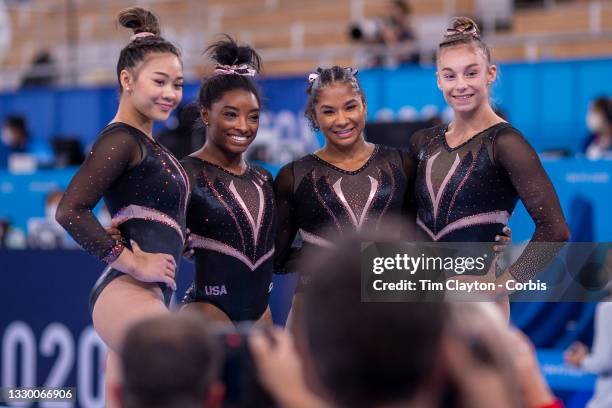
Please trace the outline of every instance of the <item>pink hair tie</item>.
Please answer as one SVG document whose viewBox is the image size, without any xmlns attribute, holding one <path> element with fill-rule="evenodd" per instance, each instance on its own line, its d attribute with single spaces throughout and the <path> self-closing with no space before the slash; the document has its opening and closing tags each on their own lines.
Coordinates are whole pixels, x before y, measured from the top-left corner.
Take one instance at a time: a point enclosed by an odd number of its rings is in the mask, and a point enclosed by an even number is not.
<svg viewBox="0 0 612 408">
<path fill-rule="evenodd" d="M 475 27 L 470 27 L 466 29 L 460 29 L 448 28 L 445 35 L 447 37 L 455 35 L 470 35 L 474 37 L 479 39 L 480 35 L 477 31 Z"/>
<path fill-rule="evenodd" d="M 257 72 L 255 69 L 251 68 L 246 64 L 240 65 L 216 65 L 214 71 L 215 74 L 222 75 L 230 75 L 235 74 L 233 75 L 250 76 L 255 76 Z"/>
<path fill-rule="evenodd" d="M 139 38 L 143 38 L 147 37 L 156 35 L 155 34 L 150 32 L 139 32 L 141 33 L 137 33 L 131 36 L 131 41 L 133 41 Z"/>
</svg>

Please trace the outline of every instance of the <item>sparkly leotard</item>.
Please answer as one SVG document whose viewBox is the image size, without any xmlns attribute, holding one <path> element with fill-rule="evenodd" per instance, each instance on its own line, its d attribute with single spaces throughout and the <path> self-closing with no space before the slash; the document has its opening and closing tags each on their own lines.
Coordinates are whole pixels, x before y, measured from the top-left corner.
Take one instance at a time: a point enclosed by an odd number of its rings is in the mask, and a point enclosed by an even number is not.
<svg viewBox="0 0 612 408">
<path fill-rule="evenodd" d="M 177 160 L 164 148 L 138 129 L 123 123 L 112 123 L 102 130 L 87 159 L 73 178 L 58 208 L 56 218 L 70 234 L 86 251 L 109 264 L 115 261 L 123 249 L 123 244 L 114 241 L 94 216 L 92 210 L 102 197 L 113 218 L 117 223 L 127 246 L 132 239 L 146 252 L 171 254 L 179 265 L 184 243 L 185 215 L 189 190 L 189 181 L 185 172 Z M 91 310 L 100 293 L 110 281 L 122 275 L 120 271 L 107 267 L 94 287 L 90 299 Z M 167 306 L 173 293 L 166 285 L 160 283 Z"/>
<path fill-rule="evenodd" d="M 187 225 L 191 232 L 191 243 L 195 250 L 196 277 L 194 282 L 185 295 L 185 302 L 205 302 L 213 304 L 226 313 L 232 321 L 257 320 L 265 311 L 268 305 L 273 267 L 275 225 L 275 207 L 271 174 L 260 166 L 249 165 L 243 175 L 234 174 L 214 164 L 188 155 L 181 162 L 189 175 L 193 189 L 187 212 Z"/>
<path fill-rule="evenodd" d="M 387 217 L 398 216 L 407 209 L 406 202 L 407 186 L 413 176 L 413 162 L 411 157 L 396 149 L 376 144 L 374 150 L 368 161 L 359 170 L 347 171 L 339 168 L 312 154 L 306 156 L 283 167 L 279 172 L 275 181 L 275 189 L 278 212 L 278 230 L 276 242 L 277 254 L 275 258 L 275 269 L 276 273 L 291 272 L 302 272 L 295 262 L 308 257 L 307 253 L 317 248 L 333 246 L 333 243 L 347 233 L 364 230 L 376 230 Z M 292 245 L 295 235 L 299 232 L 303 242 L 299 251 L 292 251 Z M 301 291 L 308 278 L 303 273 L 297 291 Z"/>
<path fill-rule="evenodd" d="M 504 122 L 495 125 L 477 134 L 461 145 L 453 148 L 448 146 L 445 135 L 448 126 L 439 126 L 419 131 L 413 135 L 410 141 L 410 152 L 418 166 L 415 185 L 418 230 L 422 233 L 421 240 L 456 242 L 493 242 L 496 235 L 501 234 L 510 217 L 519 198 L 523 201 L 536 226 L 531 242 L 556 242 L 565 240 L 567 228 L 557 195 L 535 152 L 518 130 Z M 542 246 L 530 245 L 509 271 L 519 280 L 527 280 L 551 259 L 558 246 L 552 245 L 546 249 Z"/>
</svg>

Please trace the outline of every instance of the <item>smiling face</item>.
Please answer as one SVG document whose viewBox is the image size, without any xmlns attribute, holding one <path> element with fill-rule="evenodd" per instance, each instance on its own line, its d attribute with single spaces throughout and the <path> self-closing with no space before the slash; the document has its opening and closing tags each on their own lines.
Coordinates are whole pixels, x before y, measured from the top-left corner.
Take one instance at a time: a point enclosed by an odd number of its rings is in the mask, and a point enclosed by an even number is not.
<svg viewBox="0 0 612 408">
<path fill-rule="evenodd" d="M 315 121 L 323 133 L 328 143 L 341 147 L 349 146 L 360 140 L 362 134 L 365 126 L 366 112 L 366 105 L 360 93 L 352 84 L 339 82 L 331 84 L 322 88 L 318 96 L 317 101 L 314 107 Z"/>
<path fill-rule="evenodd" d="M 259 124 L 260 106 L 256 96 L 251 92 L 244 89 L 233 89 L 224 93 L 221 98 L 213 103 L 210 108 L 203 108 L 202 113 L 202 118 L 205 123 L 208 123 L 207 138 L 210 142 L 215 144 L 220 150 L 234 154 L 240 154 L 244 152 L 253 141 L 257 133 Z"/>
<path fill-rule="evenodd" d="M 454 111 L 460 113 L 473 112 L 481 106 L 489 103 L 489 87 L 496 77 L 496 66 L 489 64 L 483 52 L 476 46 L 469 44 L 462 44 L 445 48 L 440 51 L 437 64 L 437 80 L 438 86 L 442 91 L 445 99 Z"/>
<path fill-rule="evenodd" d="M 140 114 L 154 121 L 165 121 L 180 102 L 182 98 L 183 82 L 183 70 L 182 65 L 178 57 L 171 53 L 151 53 L 133 70 L 122 70 L 120 77 L 123 92 L 121 98 L 127 98 Z"/>
</svg>

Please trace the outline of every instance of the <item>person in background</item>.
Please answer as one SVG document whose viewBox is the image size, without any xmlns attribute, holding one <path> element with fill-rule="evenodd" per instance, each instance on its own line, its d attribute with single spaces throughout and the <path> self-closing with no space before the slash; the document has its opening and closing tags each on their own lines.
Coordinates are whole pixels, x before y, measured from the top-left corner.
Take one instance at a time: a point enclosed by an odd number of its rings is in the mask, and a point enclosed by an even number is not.
<svg viewBox="0 0 612 408">
<path fill-rule="evenodd" d="M 12 154 L 30 154 L 35 157 L 37 166 L 47 166 L 53 163 L 53 154 L 48 144 L 41 140 L 31 138 L 25 118 L 18 115 L 9 115 L 3 122 L 1 133 L 0 160 L 0 168 L 7 168 L 9 159 Z"/>
<path fill-rule="evenodd" d="M 74 241 L 70 239 L 68 235 L 55 219 L 55 215 L 59 204 L 63 196 L 63 192 L 58 190 L 52 190 L 47 195 L 45 199 L 45 217 L 35 217 L 29 218 L 27 223 L 28 227 L 28 233 L 27 242 L 29 248 L 40 249 L 55 249 L 69 247 L 68 242 L 71 242 L 73 247 L 75 246 Z"/>
<path fill-rule="evenodd" d="M 376 19 L 370 19 L 351 24 L 349 28 L 349 35 L 352 40 L 374 47 L 369 58 L 368 65 L 373 66 L 395 66 L 408 63 L 417 63 L 419 59 L 419 54 L 415 46 L 415 37 L 410 20 L 411 9 L 409 4 L 404 0 L 390 0 L 388 4 L 388 11 L 386 15 Z"/>
<path fill-rule="evenodd" d="M 586 124 L 590 134 L 584 146 L 584 151 L 587 158 L 594 160 L 612 155 L 612 101 L 606 97 L 599 97 L 592 102 L 587 113 L 586 120 Z"/>
<path fill-rule="evenodd" d="M 410 63 L 417 63 L 419 60 L 419 55 L 415 48 L 415 35 L 411 23 L 411 9 L 409 4 L 404 0 L 392 0 L 390 6 L 390 12 L 381 28 L 381 36 L 383 44 L 390 48 L 387 56 L 389 65 L 398 65 Z"/>
<path fill-rule="evenodd" d="M 11 224 L 11 220 L 7 218 L 0 217 L 0 249 L 22 249 L 26 248 L 26 237 L 24 232 L 20 229 Z"/>
<path fill-rule="evenodd" d="M 155 137 L 157 141 L 169 150 L 179 160 L 202 147 L 205 139 L 205 130 L 195 125 L 199 117 L 199 111 L 196 104 L 184 104 L 177 107 L 175 117 L 171 117 L 166 123 L 167 128 Z"/>
<path fill-rule="evenodd" d="M 36 54 L 33 59 L 30 67 L 22 79 L 21 88 L 49 87 L 56 84 L 58 79 L 58 75 L 54 58 L 49 50 L 42 50 Z"/>
<path fill-rule="evenodd" d="M 605 277 L 609 280 L 606 288 L 609 296 L 597 305 L 595 313 L 595 322 L 593 346 L 590 352 L 587 346 L 578 341 L 572 344 L 569 349 L 565 352 L 564 357 L 566 362 L 571 365 L 596 374 L 598 375 L 594 394 L 587 406 L 589 408 L 603 408 L 612 406 L 612 274 Z M 603 271 L 608 271 L 612 270 L 612 250 L 609 250 Z"/>
</svg>

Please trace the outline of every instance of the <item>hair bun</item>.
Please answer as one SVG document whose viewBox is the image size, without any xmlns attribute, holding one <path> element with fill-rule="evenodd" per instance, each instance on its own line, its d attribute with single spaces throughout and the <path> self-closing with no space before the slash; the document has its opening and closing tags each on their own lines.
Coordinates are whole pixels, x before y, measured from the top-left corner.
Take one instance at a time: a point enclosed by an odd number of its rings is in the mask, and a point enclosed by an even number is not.
<svg viewBox="0 0 612 408">
<path fill-rule="evenodd" d="M 459 36 L 470 36 L 475 38 L 480 39 L 480 30 L 478 26 L 471 18 L 465 17 L 455 17 L 452 22 L 451 27 L 447 28 L 445 35 L 445 39 L 451 39 L 455 38 Z"/>
<path fill-rule="evenodd" d="M 138 7 L 131 7 L 123 10 L 119 12 L 117 21 L 122 26 L 131 29 L 134 34 L 145 33 L 150 33 L 159 36 L 161 32 L 158 18 L 151 12 L 145 9 Z"/>
<path fill-rule="evenodd" d="M 224 39 L 217 42 L 208 47 L 205 52 L 209 53 L 214 62 L 219 66 L 236 67 L 240 67 L 246 65 L 252 68 L 258 73 L 260 72 L 262 63 L 259 55 L 251 46 L 238 44 L 233 38 L 228 35 L 224 35 Z"/>
</svg>

